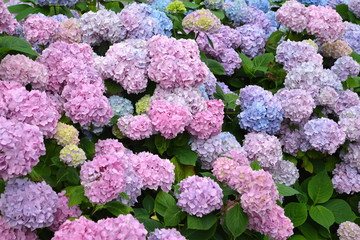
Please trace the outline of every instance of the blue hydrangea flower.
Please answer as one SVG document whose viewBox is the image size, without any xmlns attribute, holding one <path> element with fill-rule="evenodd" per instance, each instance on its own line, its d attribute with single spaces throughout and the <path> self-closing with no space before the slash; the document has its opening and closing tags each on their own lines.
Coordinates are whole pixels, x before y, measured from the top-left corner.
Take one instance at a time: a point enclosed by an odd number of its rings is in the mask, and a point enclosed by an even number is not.
<svg viewBox="0 0 360 240">
<path fill-rule="evenodd" d="M 311 5 L 322 6 L 326 6 L 327 4 L 327 0 L 299 0 L 299 2 L 304 4 Z"/>
<path fill-rule="evenodd" d="M 246 0 L 246 1 L 249 7 L 250 6 L 255 7 L 260 10 L 264 12 L 265 13 L 267 13 L 270 9 L 270 4 L 268 0 Z"/>
<path fill-rule="evenodd" d="M 113 110 L 115 115 L 117 115 L 121 117 L 125 116 L 129 114 L 133 114 L 134 112 L 134 108 L 130 100 L 127 99 L 116 95 L 114 95 L 108 98 L 109 102 L 110 105 Z"/>
<path fill-rule="evenodd" d="M 205 0 L 204 3 L 206 8 L 214 10 L 222 10 L 224 6 L 224 1 L 222 0 Z"/>
<path fill-rule="evenodd" d="M 166 12 L 166 7 L 172 2 L 169 0 L 157 0 L 155 1 L 150 5 L 157 10 L 158 10 L 162 12 Z"/>
</svg>

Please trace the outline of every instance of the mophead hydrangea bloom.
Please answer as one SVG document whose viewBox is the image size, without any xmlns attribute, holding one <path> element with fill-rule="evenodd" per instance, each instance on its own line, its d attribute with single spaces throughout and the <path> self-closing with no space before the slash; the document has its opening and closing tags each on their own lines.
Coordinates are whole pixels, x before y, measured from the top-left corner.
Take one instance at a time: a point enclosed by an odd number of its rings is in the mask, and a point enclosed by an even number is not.
<svg viewBox="0 0 360 240">
<path fill-rule="evenodd" d="M 226 1 L 224 6 L 226 15 L 229 19 L 237 25 L 248 23 L 254 21 L 255 16 L 252 15 L 252 8 L 248 7 L 246 1 L 242 0 L 238 0 L 240 1 Z"/>
<path fill-rule="evenodd" d="M 64 105 L 65 112 L 67 117 L 71 118 L 74 123 L 78 123 L 81 125 L 89 125 L 94 122 L 100 125 L 104 125 L 107 124 L 113 115 L 113 111 L 110 105 L 108 100 L 102 93 L 95 85 L 88 84 L 84 84 L 78 89 L 77 95 L 69 99 Z"/>
<path fill-rule="evenodd" d="M 241 40 L 240 48 L 242 53 L 247 56 L 251 58 L 253 58 L 265 52 L 266 34 L 264 30 L 256 26 L 250 24 L 246 24 L 242 26 L 235 29 L 240 32 Z"/>
<path fill-rule="evenodd" d="M 248 6 L 257 8 L 258 9 L 264 12 L 265 13 L 267 13 L 270 9 L 270 2 L 266 0 L 248 0 L 246 1 Z"/>
<path fill-rule="evenodd" d="M 336 191 L 341 194 L 343 193 L 350 194 L 360 192 L 360 174 L 356 167 L 351 167 L 349 163 L 342 162 L 342 163 L 336 165 L 335 169 L 332 171 L 333 175 L 332 182 Z"/>
<path fill-rule="evenodd" d="M 15 34 L 19 25 L 19 23 L 15 20 L 13 16 L 9 11 L 3 1 L 1 1 L 0 4 L 0 13 L 1 17 L 0 24 L 0 33 L 6 33 L 10 35 L 11 35 Z"/>
<path fill-rule="evenodd" d="M 221 132 L 222 125 L 224 116 L 224 103 L 220 100 L 206 100 L 207 109 L 201 111 L 194 115 L 190 123 L 186 128 L 192 135 L 196 136 L 200 139 L 205 139 L 213 135 L 218 134 Z"/>
<path fill-rule="evenodd" d="M 112 43 L 116 43 L 121 41 L 126 38 L 126 30 L 123 23 L 119 18 L 119 15 L 114 12 L 109 10 L 104 9 L 96 12 L 89 11 L 82 15 L 80 19 L 80 23 L 83 34 L 82 38 L 84 43 L 87 43 L 93 46 L 100 45 L 102 41 L 108 41 Z"/>
<path fill-rule="evenodd" d="M 230 158 L 234 161 L 238 163 L 241 166 L 249 166 L 250 164 L 248 158 L 246 157 L 246 153 L 242 148 L 240 149 L 236 148 L 220 155 L 223 155 L 225 157 Z"/>
<path fill-rule="evenodd" d="M 87 239 L 92 240 L 96 239 L 97 234 L 100 230 L 101 232 L 100 226 L 91 220 L 89 220 L 83 216 L 82 215 L 79 219 L 75 219 L 74 221 L 67 220 L 60 226 L 59 230 L 56 231 L 52 240 L 56 240 L 71 239 L 71 238 L 76 239 Z"/>
<path fill-rule="evenodd" d="M 346 135 L 346 139 L 347 139 L 351 141 L 360 141 L 360 105 L 357 105 L 352 107 L 348 108 L 341 112 L 338 123 L 341 130 L 342 129 Z"/>
<path fill-rule="evenodd" d="M 280 102 L 285 114 L 282 117 L 290 119 L 290 121 L 298 123 L 309 118 L 313 111 L 316 106 L 314 100 L 310 94 L 304 90 L 300 89 L 293 89 L 289 90 L 283 89 L 278 91 L 275 95 Z"/>
<path fill-rule="evenodd" d="M 194 215 L 198 217 L 201 217 L 210 213 L 215 210 L 220 209 L 223 205 L 222 199 L 223 195 L 222 190 L 218 184 L 215 181 L 208 177 L 200 177 L 195 175 L 189 177 L 185 179 L 180 182 L 180 188 L 177 190 L 181 193 L 177 196 L 178 200 L 177 205 L 184 211 L 191 215 Z"/>
<path fill-rule="evenodd" d="M 147 94 L 144 96 L 135 103 L 136 113 L 140 115 L 141 114 L 145 114 L 150 107 L 151 97 L 151 96 Z"/>
<path fill-rule="evenodd" d="M 185 240 L 187 239 L 183 236 L 182 236 L 180 232 L 178 232 L 175 228 L 167 229 L 163 228 L 161 229 L 155 229 L 155 231 L 150 233 L 148 240 Z"/>
<path fill-rule="evenodd" d="M 154 133 L 154 131 L 152 123 L 149 117 L 145 114 L 139 115 L 134 116 L 129 114 L 120 118 L 119 119 L 117 125 L 122 134 L 132 140 L 140 140 L 148 138 Z"/>
<path fill-rule="evenodd" d="M 109 103 L 115 115 L 122 117 L 125 116 L 129 114 L 133 114 L 134 112 L 134 108 L 130 100 L 116 95 L 113 95 L 108 98 Z"/>
<path fill-rule="evenodd" d="M 142 152 L 138 154 L 131 156 L 134 169 L 136 173 L 142 180 L 144 184 L 143 189 L 149 188 L 156 190 L 160 187 L 164 192 L 168 192 L 170 190 L 175 179 L 175 175 L 174 171 L 175 167 L 168 159 L 162 159 L 158 156 L 147 152 Z"/>
<path fill-rule="evenodd" d="M 0 117 L 0 166 L 0 177 L 6 180 L 15 177 L 21 176 L 30 173 L 32 168 L 39 162 L 39 157 L 45 154 L 45 147 L 42 134 L 37 126 L 19 122 Z"/>
<path fill-rule="evenodd" d="M 111 139 L 109 138 L 105 140 L 99 140 L 95 145 L 95 156 L 100 155 L 104 155 L 111 154 L 109 155 L 115 154 L 118 152 L 126 152 L 127 150 L 123 145 L 122 143 L 115 139 Z"/>
<path fill-rule="evenodd" d="M 54 222 L 58 204 L 58 197 L 55 191 L 50 186 L 45 183 L 45 181 L 36 183 L 30 181 L 26 178 L 20 179 L 10 179 L 6 184 L 4 193 L 0 196 L 0 209 L 4 217 L 11 227 L 17 229 L 24 227 L 34 230 L 34 229 L 48 227 Z"/>
<path fill-rule="evenodd" d="M 332 109 L 334 106 L 339 96 L 338 92 L 332 87 L 328 86 L 324 87 L 325 88 L 320 89 L 319 95 L 318 95 L 317 99 L 320 105 L 325 106 L 326 106 Z"/>
<path fill-rule="evenodd" d="M 322 56 L 317 53 L 317 49 L 308 43 L 304 42 L 296 42 L 288 40 L 283 42 L 277 47 L 276 56 L 276 61 L 284 65 L 284 70 L 288 72 L 292 69 L 296 67 L 305 62 L 309 62 L 317 66 L 322 66 Z"/>
<path fill-rule="evenodd" d="M 66 145 L 60 152 L 60 160 L 68 165 L 76 167 L 85 163 L 86 160 L 85 151 L 75 145 L 71 144 L 70 145 Z"/>
<path fill-rule="evenodd" d="M 126 31 L 126 38 L 131 39 L 143 39 L 147 40 L 156 35 L 162 35 L 171 36 L 171 31 L 173 27 L 172 21 L 167 17 L 165 13 L 157 10 L 150 5 L 145 4 L 131 3 L 133 4 L 126 5 L 124 9 L 118 14 L 120 21 L 124 26 Z"/>
<path fill-rule="evenodd" d="M 309 34 L 314 35 L 321 42 L 331 42 L 337 40 L 341 37 L 344 30 L 344 25 L 343 25 L 341 16 L 333 9 L 327 6 L 327 7 L 311 5 L 307 9 L 307 14 L 306 16 L 307 20 L 307 24 L 306 29 Z"/>
<path fill-rule="evenodd" d="M 142 223 L 141 223 L 135 218 L 131 214 L 123 215 L 120 214 L 117 218 L 108 218 L 99 220 L 96 224 L 98 225 L 99 229 L 96 235 L 100 238 L 104 240 L 112 240 L 119 239 L 123 240 L 127 239 L 146 240 L 147 231 Z"/>
<path fill-rule="evenodd" d="M 239 189 L 236 191 L 242 191 L 242 190 L 247 188 L 247 185 L 251 179 L 251 174 L 253 170 L 252 170 L 250 166 L 240 166 L 238 163 L 231 159 L 227 157 L 219 157 L 213 164 L 213 168 L 212 172 L 217 179 L 222 182 L 227 183 L 230 187 L 234 189 Z M 236 174 L 232 175 L 232 173 L 236 171 L 238 176 L 234 177 L 232 177 Z"/>
<path fill-rule="evenodd" d="M 292 1 L 287 1 L 280 7 L 276 13 L 276 19 L 278 23 L 283 25 L 293 31 L 300 33 L 306 28 L 307 22 L 307 18 L 306 16 L 307 12 L 307 8 L 302 4 L 295 0 L 290 0 Z"/>
<path fill-rule="evenodd" d="M 200 59 L 198 46 L 194 40 L 186 39 L 177 40 L 173 38 L 169 38 L 165 36 L 155 36 L 149 40 L 147 44 L 147 49 L 149 54 L 150 60 L 148 71 L 149 78 L 153 81 L 160 84 L 164 88 L 171 88 L 180 87 L 184 88 L 189 87 L 196 87 L 205 82 L 208 72 L 208 68 Z"/>
<path fill-rule="evenodd" d="M 272 176 L 273 180 L 277 183 L 283 184 L 289 186 L 293 185 L 299 177 L 299 171 L 296 167 L 293 162 L 288 161 L 284 160 L 279 160 L 273 168 L 269 169 L 269 171 Z"/>
<path fill-rule="evenodd" d="M 155 100 L 150 103 L 150 108 L 147 113 L 155 130 L 160 132 L 162 136 L 168 139 L 174 138 L 180 133 L 184 131 L 186 126 L 190 123 L 191 119 L 191 114 L 187 108 L 181 105 L 163 100 Z"/>
<path fill-rule="evenodd" d="M 321 52 L 322 52 L 324 56 L 329 57 L 336 59 L 346 56 L 350 56 L 350 55 L 352 52 L 352 50 L 348 43 L 342 40 L 338 40 L 334 42 L 330 42 L 324 43 L 321 47 Z"/>
<path fill-rule="evenodd" d="M 347 147 L 347 151 L 344 149 L 341 151 L 340 156 L 342 158 L 343 162 L 349 165 L 350 167 L 355 168 L 360 172 L 360 143 L 358 142 L 354 142 L 356 143 L 350 143 Z"/>
<path fill-rule="evenodd" d="M 62 90 L 66 82 L 67 76 L 75 70 L 73 69 L 85 68 L 91 66 L 93 66 L 94 62 L 93 57 L 93 51 L 90 45 L 81 43 L 80 44 L 76 43 L 71 44 L 60 41 L 53 43 L 47 48 L 43 51 L 41 57 L 37 58 L 37 60 L 48 68 L 49 77 L 49 81 L 47 86 L 47 90 L 56 93 L 61 93 Z"/>
<path fill-rule="evenodd" d="M 193 138 L 191 141 L 191 149 L 197 153 L 202 164 L 201 168 L 206 169 L 211 169 L 212 167 L 212 163 L 217 159 L 221 152 L 221 146 L 222 142 L 219 136 L 215 135 L 208 138 L 204 139 Z"/>
<path fill-rule="evenodd" d="M 6 220 L 3 216 L 0 216 L 0 236 L 1 236 L 3 240 L 38 240 L 38 237 L 35 232 L 33 232 L 28 229 L 24 227 L 21 229 L 17 229 L 11 228 Z"/>
<path fill-rule="evenodd" d="M 56 20 L 49 17 L 33 16 L 29 16 L 26 20 L 23 25 L 23 32 L 25 35 L 28 42 L 33 45 L 36 43 L 40 44 L 45 45 L 51 42 L 53 37 L 56 35 L 60 24 L 60 22 Z"/>
<path fill-rule="evenodd" d="M 320 118 L 318 119 L 314 119 L 307 122 L 304 126 L 304 133 L 307 140 L 315 150 L 320 151 L 324 153 L 326 152 L 332 155 L 337 150 L 339 146 L 345 142 L 345 138 L 346 136 L 344 132 L 340 129 L 338 124 L 332 120 L 327 118 Z"/>
<path fill-rule="evenodd" d="M 206 80 L 203 85 L 202 85 L 197 88 L 203 88 L 206 94 L 205 94 L 208 98 L 209 99 L 214 99 L 214 93 L 216 93 L 216 86 L 217 80 L 213 73 L 209 70 L 207 75 Z"/>
<path fill-rule="evenodd" d="M 280 129 L 280 125 L 283 119 L 283 110 L 280 101 L 268 91 L 260 87 L 254 85 L 250 85 L 240 90 L 239 98 L 237 102 L 241 105 L 242 111 L 238 116 L 239 120 L 240 127 L 245 130 L 261 132 L 267 132 L 271 134 L 277 133 Z"/>
<path fill-rule="evenodd" d="M 190 31 L 198 32 L 215 33 L 219 31 L 221 23 L 219 18 L 218 18 L 212 13 L 207 9 L 201 9 L 193 12 L 189 14 L 183 19 L 182 24 L 184 28 Z"/>
<path fill-rule="evenodd" d="M 360 227 L 356 223 L 348 221 L 341 223 L 337 231 L 337 234 L 339 238 L 339 240 L 355 240 L 360 238 Z"/>
<path fill-rule="evenodd" d="M 356 24 L 350 22 L 346 22 L 346 20 L 344 23 L 345 29 L 342 36 L 341 35 L 341 40 L 343 40 L 347 42 L 352 49 L 354 51 L 359 54 L 360 52 L 360 26 Z"/>
<path fill-rule="evenodd" d="M 80 22 L 79 21 L 72 18 L 61 22 L 58 30 L 56 34 L 53 39 L 54 43 L 56 41 L 61 41 L 69 43 L 80 43 L 82 40 L 83 31 L 81 28 Z"/>
<path fill-rule="evenodd" d="M 349 10 L 358 18 L 360 18 L 360 1 L 358 0 L 350 0 L 348 4 Z"/>
<path fill-rule="evenodd" d="M 151 6 L 157 10 L 164 12 L 166 12 L 166 7 L 171 3 L 173 2 L 170 0 L 156 0 L 151 2 Z M 186 9 L 185 10 L 186 12 Z"/>
<path fill-rule="evenodd" d="M 174 14 L 179 13 L 180 13 L 184 14 L 186 11 L 186 9 L 182 1 L 173 1 L 168 4 L 166 8 L 166 12 Z"/>
<path fill-rule="evenodd" d="M 300 0 L 299 2 L 303 4 L 310 5 L 320 6 L 324 6 L 328 5 L 328 1 L 326 0 Z"/>
<path fill-rule="evenodd" d="M 339 78 L 342 82 L 347 80 L 348 76 L 353 77 L 357 76 L 358 75 L 360 71 L 360 67 L 359 63 L 355 61 L 352 57 L 348 56 L 344 56 L 337 59 L 334 64 L 331 68 L 331 72 L 332 70 Z"/>
<path fill-rule="evenodd" d="M 337 75 L 329 69 L 324 69 L 316 64 L 312 62 L 305 62 L 294 68 L 289 71 L 285 79 L 284 84 L 286 89 L 301 89 L 307 91 L 314 99 L 316 104 L 318 103 L 318 99 L 321 89 L 327 87 L 331 87 L 338 91 L 342 91 L 342 87 L 341 82 Z"/>
<path fill-rule="evenodd" d="M 8 55 L 2 59 L 0 66 L 0 79 L 7 81 L 15 81 L 20 83 L 21 85 L 26 86 L 27 84 L 31 84 L 32 89 L 45 90 L 49 77 L 47 72 L 47 68 L 43 65 L 39 63 L 32 60 L 24 55 L 18 54 L 16 55 Z"/>
<path fill-rule="evenodd" d="M 85 189 L 85 196 L 87 196 L 92 203 L 101 203 L 103 204 L 110 201 L 114 199 L 122 192 L 124 192 L 126 183 L 125 176 L 126 165 L 128 164 L 128 156 L 123 152 L 117 152 L 117 154 L 109 155 L 96 155 L 93 160 L 87 162 L 81 166 L 80 176 L 81 182 Z"/>
<path fill-rule="evenodd" d="M 96 67 L 104 79 L 111 78 L 115 81 L 119 83 L 128 93 L 139 93 L 145 91 L 147 84 L 147 67 L 149 63 L 149 59 L 147 54 L 146 45 L 146 41 L 139 39 L 128 39 L 128 40 L 112 45 L 107 52 L 105 58 L 101 58 L 97 63 Z"/>
<path fill-rule="evenodd" d="M 50 5 L 54 6 L 58 4 L 59 5 L 61 5 L 71 7 L 75 5 L 78 1 L 79 0 L 37 0 L 35 1 L 37 5 L 44 6 Z"/>
<path fill-rule="evenodd" d="M 276 163 L 282 159 L 282 153 L 281 146 L 280 142 L 277 137 L 269 135 L 265 133 L 257 133 L 253 132 L 247 134 L 244 141 L 243 148 L 246 153 L 249 160 L 253 161 L 257 160 L 262 168 L 270 168 L 274 167 Z"/>
<path fill-rule="evenodd" d="M 340 92 L 339 96 L 336 100 L 336 101 L 332 110 L 338 115 L 339 115 L 345 110 L 351 107 L 355 106 L 360 105 L 360 99 L 358 95 L 354 92 L 348 89 L 348 90 Z"/>
<path fill-rule="evenodd" d="M 79 217 L 82 213 L 79 206 L 76 205 L 74 206 L 69 207 L 69 197 L 65 195 L 66 191 L 61 191 L 63 192 L 58 193 L 58 205 L 57 210 L 54 214 L 55 219 L 51 226 L 48 228 L 53 231 L 57 231 L 59 228 L 67 219 L 72 217 L 75 218 Z"/>
<path fill-rule="evenodd" d="M 205 6 L 207 9 L 218 10 L 223 10 L 224 6 L 224 0 L 205 0 L 204 2 Z"/>
<path fill-rule="evenodd" d="M 298 151 L 300 150 L 304 152 L 311 149 L 311 146 L 305 137 L 303 127 L 304 123 L 298 124 L 301 126 L 295 125 L 297 124 L 293 125 L 292 124 L 293 128 L 290 127 L 290 123 L 283 122 L 281 126 L 280 133 L 280 141 L 283 147 L 283 151 L 294 156 L 297 156 Z"/>
<path fill-rule="evenodd" d="M 54 136 L 54 138 L 58 144 L 64 147 L 67 145 L 73 144 L 74 145 L 78 145 L 80 140 L 79 139 L 79 132 L 74 126 L 66 124 L 67 123 L 58 122 L 58 123 L 56 126 L 56 132 Z"/>
</svg>

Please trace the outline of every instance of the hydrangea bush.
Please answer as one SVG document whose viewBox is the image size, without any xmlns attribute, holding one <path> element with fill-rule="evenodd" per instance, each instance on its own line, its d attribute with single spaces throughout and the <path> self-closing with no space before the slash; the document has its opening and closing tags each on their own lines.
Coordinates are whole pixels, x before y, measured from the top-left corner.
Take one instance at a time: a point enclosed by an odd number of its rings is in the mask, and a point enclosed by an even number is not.
<svg viewBox="0 0 360 240">
<path fill-rule="evenodd" d="M 180 1 L 161 0 L 131 1 L 0 0 L 0 240 L 136 240 L 210 240 L 217 239 L 286 240 L 321 239 L 360 240 L 360 235 L 360 54 L 360 0 L 202 0 Z"/>
</svg>

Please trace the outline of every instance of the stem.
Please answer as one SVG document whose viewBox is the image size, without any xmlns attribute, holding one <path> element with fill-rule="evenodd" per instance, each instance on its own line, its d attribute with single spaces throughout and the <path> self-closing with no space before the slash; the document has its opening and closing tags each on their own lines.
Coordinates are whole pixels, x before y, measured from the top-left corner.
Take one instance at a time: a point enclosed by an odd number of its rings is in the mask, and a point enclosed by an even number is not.
<svg viewBox="0 0 360 240">
<path fill-rule="evenodd" d="M 222 210 L 218 213 L 215 215 L 220 215 L 222 213 L 227 211 L 225 210 L 227 210 L 234 205 L 238 204 L 237 200 L 236 202 L 235 200 L 234 202 L 227 206 Z"/>
</svg>

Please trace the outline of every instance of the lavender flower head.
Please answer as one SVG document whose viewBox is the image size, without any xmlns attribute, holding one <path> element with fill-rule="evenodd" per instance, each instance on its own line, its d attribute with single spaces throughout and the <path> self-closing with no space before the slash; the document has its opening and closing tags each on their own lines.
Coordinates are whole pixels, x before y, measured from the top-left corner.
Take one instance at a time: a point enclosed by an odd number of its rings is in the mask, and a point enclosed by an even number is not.
<svg viewBox="0 0 360 240">
<path fill-rule="evenodd" d="M 359 192 L 360 192 L 360 174 L 357 169 L 357 168 L 352 167 L 347 163 L 343 162 L 341 163 L 336 165 L 335 169 L 332 171 L 333 175 L 332 182 L 337 193 L 343 194 L 341 193 L 351 194 Z"/>
<path fill-rule="evenodd" d="M 44 182 L 35 183 L 30 181 L 26 178 L 22 179 L 12 179 L 7 182 L 4 193 L 1 194 L 0 203 L 0 209 L 3 215 L 11 227 L 17 229 L 24 227 L 34 230 L 34 229 L 48 227 L 54 222 L 55 218 L 54 214 L 57 210 L 58 202 L 58 197 L 51 187 Z"/>
<path fill-rule="evenodd" d="M 293 163 L 289 161 L 283 160 L 279 160 L 274 167 L 268 170 L 272 176 L 273 180 L 277 183 L 283 184 L 289 186 L 293 185 L 299 177 L 299 171 Z"/>
<path fill-rule="evenodd" d="M 358 18 L 360 18 L 360 1 L 358 0 L 350 0 L 348 4 L 349 10 L 354 13 L 354 15 Z"/>
<path fill-rule="evenodd" d="M 210 213 L 215 210 L 220 209 L 223 205 L 222 199 L 223 195 L 222 191 L 219 185 L 212 179 L 207 177 L 191 176 L 181 181 L 179 190 L 180 194 L 177 196 L 178 200 L 177 205 L 184 211 L 192 215 L 196 215 L 197 217 L 201 217 Z"/>
<path fill-rule="evenodd" d="M 342 82 L 346 81 L 348 77 L 348 76 L 353 77 L 357 76 L 359 74 L 360 70 L 359 62 L 358 64 L 353 58 L 348 56 L 344 56 L 337 59 L 331 69 L 339 78 Z"/>
<path fill-rule="evenodd" d="M 358 142 L 354 142 L 356 143 L 350 143 L 347 148 L 347 151 L 344 149 L 341 151 L 340 156 L 344 163 L 348 164 L 350 167 L 355 168 L 360 172 L 360 143 Z"/>
<path fill-rule="evenodd" d="M 339 236 L 339 240 L 355 240 L 360 238 L 360 228 L 356 223 L 348 221 L 341 223 L 337 231 L 337 235 Z"/>
<path fill-rule="evenodd" d="M 252 59 L 261 54 L 265 52 L 266 37 L 266 33 L 263 29 L 251 24 L 246 24 L 242 26 L 235 29 L 240 33 L 241 38 L 241 42 L 240 47 L 242 53 Z"/>
<path fill-rule="evenodd" d="M 338 124 L 332 120 L 327 118 L 321 118 L 319 119 L 314 119 L 307 122 L 304 127 L 304 133 L 307 140 L 315 150 L 320 151 L 324 153 L 326 152 L 331 155 L 336 152 L 339 146 L 345 142 L 345 138 L 346 136 L 344 132 L 340 129 Z"/>
<path fill-rule="evenodd" d="M 359 54 L 360 54 L 360 26 L 356 24 L 348 22 L 345 21 L 344 23 L 345 29 L 342 36 L 341 35 L 341 40 L 343 40 L 347 42 L 353 51 L 354 51 Z"/>
<path fill-rule="evenodd" d="M 186 240 L 186 238 L 179 233 L 175 228 L 168 229 L 164 229 L 164 228 L 162 229 L 155 229 L 155 231 L 150 233 L 148 240 Z"/>
<path fill-rule="evenodd" d="M 346 109 L 342 112 L 341 113 L 339 117 L 339 122 L 338 122 L 340 129 L 342 129 L 346 135 L 346 138 L 351 141 L 360 141 L 360 106 L 358 105 Z"/>
</svg>

